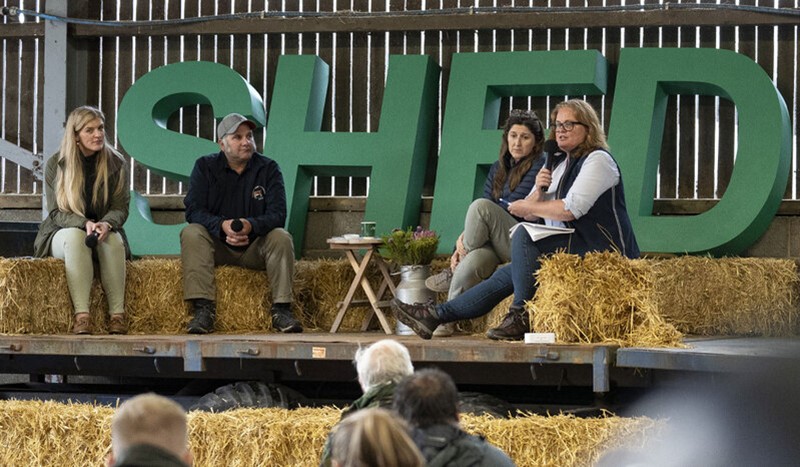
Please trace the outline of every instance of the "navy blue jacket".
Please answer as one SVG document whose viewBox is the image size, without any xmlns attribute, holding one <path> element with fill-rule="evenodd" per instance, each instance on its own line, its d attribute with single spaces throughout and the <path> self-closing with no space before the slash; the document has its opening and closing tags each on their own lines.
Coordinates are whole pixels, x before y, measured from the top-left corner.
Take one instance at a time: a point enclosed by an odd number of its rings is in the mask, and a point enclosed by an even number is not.
<svg viewBox="0 0 800 467">
<path fill-rule="evenodd" d="M 286 200 L 284 183 L 281 171 L 276 162 L 256 152 L 252 156 L 241 175 L 230 168 L 224 152 L 202 156 L 196 162 L 190 177 L 189 189 L 184 200 L 186 221 L 201 224 L 212 234 L 224 239 L 221 224 L 225 219 L 246 218 L 252 225 L 251 239 L 268 234 L 272 229 L 284 227 L 286 219 Z"/>
<path fill-rule="evenodd" d="M 534 161 L 531 167 L 521 180 L 517 187 L 512 192 L 509 185 L 509 180 L 507 179 L 503 187 L 500 197 L 509 202 L 525 198 L 531 191 L 535 184 L 535 178 L 538 173 L 539 169 L 543 166 L 544 158 L 540 157 Z M 493 162 L 484 185 L 484 198 L 491 200 L 500 205 L 499 201 L 493 197 L 492 191 L 494 178 L 499 167 L 500 161 Z M 504 158 L 504 162 L 508 173 L 510 169 L 512 157 L 508 153 Z M 513 216 L 519 223 L 525 219 L 514 216 Z M 501 205 L 504 209 L 506 207 Z"/>
</svg>

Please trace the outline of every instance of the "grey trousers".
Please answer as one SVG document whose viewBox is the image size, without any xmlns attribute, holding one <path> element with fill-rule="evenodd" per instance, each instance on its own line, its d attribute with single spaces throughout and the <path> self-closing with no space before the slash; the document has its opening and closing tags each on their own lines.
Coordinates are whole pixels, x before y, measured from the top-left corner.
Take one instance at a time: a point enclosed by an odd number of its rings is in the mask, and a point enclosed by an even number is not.
<svg viewBox="0 0 800 467">
<path fill-rule="evenodd" d="M 480 198 L 472 202 L 468 209 L 465 221 L 463 241 L 467 254 L 455 268 L 448 295 L 448 300 L 452 300 L 465 291 L 491 276 L 499 264 L 510 262 L 511 241 L 509 233 L 509 229 L 518 222 L 504 209 L 492 201 L 484 198 Z"/>
<path fill-rule="evenodd" d="M 219 238 L 210 234 L 205 227 L 199 224 L 189 224 L 180 233 L 183 275 L 184 299 L 189 300 L 201 298 L 214 301 L 216 297 L 216 289 L 214 267 L 218 265 L 235 265 L 249 269 L 266 270 L 272 293 L 272 303 L 292 303 L 292 284 L 294 272 L 294 250 L 292 237 L 289 232 L 281 228 L 274 229 L 265 236 L 259 237 L 250 244 L 246 250 L 240 251 L 231 248 Z"/>
</svg>

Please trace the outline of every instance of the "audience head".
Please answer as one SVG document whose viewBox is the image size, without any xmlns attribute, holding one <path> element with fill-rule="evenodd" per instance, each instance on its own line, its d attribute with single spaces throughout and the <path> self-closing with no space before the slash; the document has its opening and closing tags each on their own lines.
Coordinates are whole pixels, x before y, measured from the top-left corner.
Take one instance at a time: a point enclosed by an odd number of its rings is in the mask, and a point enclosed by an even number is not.
<svg viewBox="0 0 800 467">
<path fill-rule="evenodd" d="M 113 465 L 115 460 L 123 456 L 128 449 L 136 445 L 150 445 L 163 449 L 188 464 L 192 464 L 192 456 L 188 446 L 187 416 L 182 407 L 170 399 L 149 392 L 132 398 L 120 405 L 112 419 L 112 453 L 108 464 Z"/>
<path fill-rule="evenodd" d="M 457 423 L 459 419 L 458 406 L 458 391 L 452 379 L 447 373 L 435 368 L 429 368 L 418 371 L 401 382 L 394 392 L 393 407 L 398 414 L 413 426 L 423 429 L 435 425 Z"/>
<path fill-rule="evenodd" d="M 385 409 L 377 408 L 368 408 L 357 412 L 342 420 L 335 428 L 332 435 L 332 465 L 336 467 L 412 467 L 425 465 L 424 459 L 416 446 L 409 436 L 404 423 Z"/>
<path fill-rule="evenodd" d="M 376 342 L 366 348 L 359 348 L 355 355 L 354 361 L 358 375 L 358 379 L 364 393 L 374 387 L 391 382 L 397 383 L 407 376 L 412 374 L 414 370 L 408 350 L 405 346 L 396 341 L 389 339 L 385 339 Z"/>
<path fill-rule="evenodd" d="M 567 109 L 571 110 L 576 122 L 586 129 L 586 137 L 576 148 L 569 153 L 573 157 L 581 157 L 588 154 L 592 151 L 598 149 L 608 150 L 608 146 L 605 134 L 598 115 L 593 107 L 586 101 L 579 99 L 572 99 L 558 103 L 551 113 L 550 123 L 551 125 L 550 139 L 555 139 L 556 133 L 554 126 L 558 113 L 563 109 Z"/>
</svg>

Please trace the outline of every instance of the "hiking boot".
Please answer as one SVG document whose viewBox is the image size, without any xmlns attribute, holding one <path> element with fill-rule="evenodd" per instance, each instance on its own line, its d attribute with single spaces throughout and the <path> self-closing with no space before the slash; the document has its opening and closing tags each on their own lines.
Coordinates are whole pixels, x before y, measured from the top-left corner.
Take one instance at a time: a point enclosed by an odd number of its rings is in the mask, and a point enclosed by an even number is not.
<svg viewBox="0 0 800 467">
<path fill-rule="evenodd" d="M 78 313 L 74 315 L 74 322 L 72 330 L 72 334 L 81 335 L 91 334 L 92 330 L 91 322 L 89 313 Z"/>
<path fill-rule="evenodd" d="M 109 321 L 109 334 L 127 334 L 128 330 L 128 326 L 125 317 L 124 313 L 119 313 L 117 314 L 112 314 Z"/>
<path fill-rule="evenodd" d="M 207 299 L 195 299 L 193 302 L 193 308 L 194 316 L 190 321 L 187 327 L 188 334 L 206 334 L 214 332 L 215 312 L 215 302 Z"/>
<path fill-rule="evenodd" d="M 276 330 L 283 333 L 303 333 L 303 328 L 300 322 L 292 314 L 290 309 L 281 307 L 273 307 L 271 311 L 272 319 L 272 327 Z"/>
<path fill-rule="evenodd" d="M 449 337 L 453 335 L 455 331 L 455 322 L 450 322 L 441 324 L 434 330 L 433 335 L 435 337 Z"/>
<path fill-rule="evenodd" d="M 433 332 L 441 322 L 437 315 L 432 300 L 424 304 L 419 303 L 411 304 L 407 304 L 395 298 L 391 300 L 391 306 L 394 311 L 396 319 L 408 326 L 418 335 L 422 338 L 427 340 L 432 338 Z"/>
<path fill-rule="evenodd" d="M 524 334 L 530 331 L 529 313 L 522 308 L 515 307 L 511 307 L 499 326 L 491 329 L 487 333 L 487 337 L 494 340 L 511 340 L 515 341 L 524 339 Z"/>
<path fill-rule="evenodd" d="M 450 286 L 453 275 L 453 271 L 448 267 L 437 274 L 428 277 L 425 281 L 425 286 L 430 290 L 439 293 L 445 293 L 449 291 Z"/>
</svg>

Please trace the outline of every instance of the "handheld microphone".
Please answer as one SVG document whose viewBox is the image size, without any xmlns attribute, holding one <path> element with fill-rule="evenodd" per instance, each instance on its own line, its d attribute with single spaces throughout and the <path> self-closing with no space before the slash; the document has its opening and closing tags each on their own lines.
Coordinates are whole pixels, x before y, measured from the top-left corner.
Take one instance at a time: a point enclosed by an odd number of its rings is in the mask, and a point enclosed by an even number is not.
<svg viewBox="0 0 800 467">
<path fill-rule="evenodd" d="M 553 139 L 545 141 L 543 151 L 545 155 L 545 163 L 544 168 L 552 172 L 556 157 L 563 154 L 558 146 L 558 143 Z M 545 192 L 549 190 L 549 186 L 542 186 L 541 189 Z"/>
<path fill-rule="evenodd" d="M 239 219 L 235 219 L 231 222 L 230 226 L 233 231 L 238 232 L 242 230 L 243 228 L 243 224 L 241 220 Z"/>
<path fill-rule="evenodd" d="M 99 232 L 95 231 L 93 231 L 85 237 L 85 245 L 90 248 L 94 249 L 97 246 L 98 242 Z"/>
</svg>

